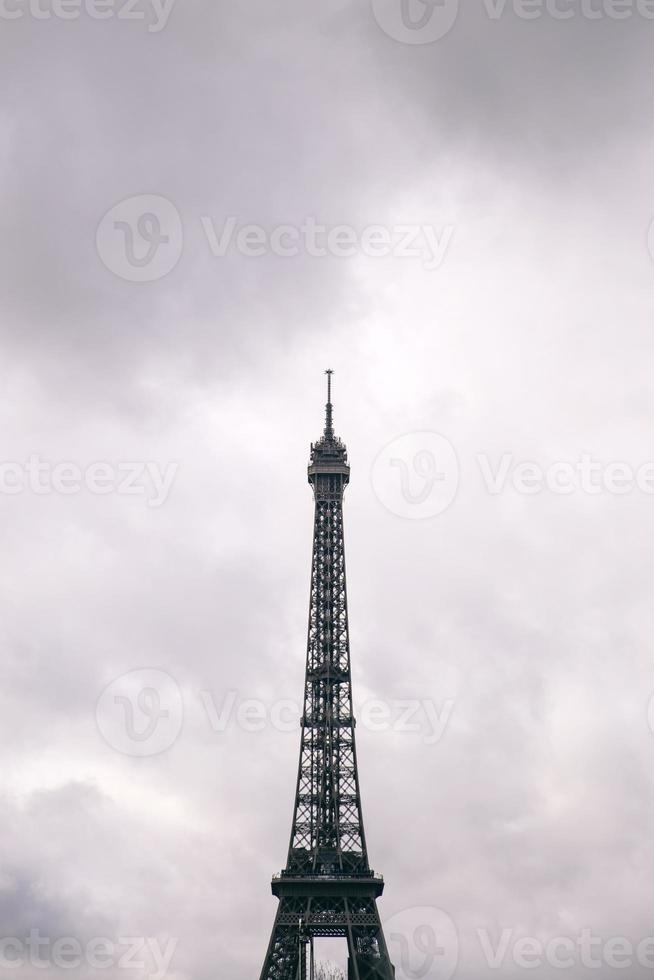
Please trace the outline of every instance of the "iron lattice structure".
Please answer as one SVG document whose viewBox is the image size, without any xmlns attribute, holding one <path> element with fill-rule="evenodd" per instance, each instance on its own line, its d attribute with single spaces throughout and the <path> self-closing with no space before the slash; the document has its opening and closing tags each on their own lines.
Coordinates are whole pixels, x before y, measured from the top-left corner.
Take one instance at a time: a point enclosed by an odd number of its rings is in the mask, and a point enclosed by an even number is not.
<svg viewBox="0 0 654 980">
<path fill-rule="evenodd" d="M 346 447 L 334 434 L 331 397 L 331 371 L 328 371 L 328 396 L 323 437 L 312 446 L 307 476 L 314 492 L 315 509 L 307 653 L 299 767 L 292 829 L 286 868 L 272 880 L 272 892 L 280 901 L 260 980 L 306 980 L 313 972 L 313 938 L 318 937 L 345 937 L 349 949 L 348 980 L 391 980 L 394 976 L 378 912 L 376 899 L 383 893 L 383 879 L 369 868 L 361 806 L 352 704 L 342 500 L 350 475 Z"/>
</svg>

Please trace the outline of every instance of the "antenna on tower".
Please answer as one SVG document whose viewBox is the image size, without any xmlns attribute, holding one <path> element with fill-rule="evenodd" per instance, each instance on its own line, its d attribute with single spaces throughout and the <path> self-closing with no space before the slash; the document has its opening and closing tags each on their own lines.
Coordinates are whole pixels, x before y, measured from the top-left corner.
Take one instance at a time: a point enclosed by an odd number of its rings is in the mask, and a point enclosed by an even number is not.
<svg viewBox="0 0 654 980">
<path fill-rule="evenodd" d="M 326 438 L 333 439 L 334 435 L 333 422 L 333 408 L 331 400 L 331 383 L 334 372 L 332 369 L 328 369 L 324 372 L 327 376 L 327 397 L 326 412 L 325 435 Z"/>
</svg>

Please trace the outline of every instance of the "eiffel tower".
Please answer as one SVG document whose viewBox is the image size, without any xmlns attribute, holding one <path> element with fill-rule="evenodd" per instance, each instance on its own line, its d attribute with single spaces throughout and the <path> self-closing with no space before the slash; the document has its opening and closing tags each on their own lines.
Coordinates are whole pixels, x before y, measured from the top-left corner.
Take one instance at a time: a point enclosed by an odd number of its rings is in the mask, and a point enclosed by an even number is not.
<svg viewBox="0 0 654 980">
<path fill-rule="evenodd" d="M 312 445 L 307 477 L 314 491 L 315 508 L 308 639 L 299 767 L 292 828 L 286 868 L 272 880 L 272 892 L 280 901 L 260 980 L 314 980 L 314 937 L 342 937 L 348 941 L 348 980 L 393 980 L 394 976 L 377 908 L 377 899 L 383 892 L 384 880 L 370 869 L 362 819 L 352 703 L 342 504 L 350 473 L 345 445 L 334 434 L 331 395 L 332 370 L 327 371 L 326 421 L 322 438 Z"/>
</svg>

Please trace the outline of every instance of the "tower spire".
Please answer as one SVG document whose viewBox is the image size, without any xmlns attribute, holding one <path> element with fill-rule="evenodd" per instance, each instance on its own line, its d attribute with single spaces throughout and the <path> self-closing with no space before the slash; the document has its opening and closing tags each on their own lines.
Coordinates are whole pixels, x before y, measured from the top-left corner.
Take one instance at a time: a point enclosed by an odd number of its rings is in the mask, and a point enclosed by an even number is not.
<svg viewBox="0 0 654 980">
<path fill-rule="evenodd" d="M 332 369 L 328 369 L 324 372 L 327 376 L 327 393 L 326 416 L 325 429 L 324 434 L 327 439 L 334 439 L 333 418 L 333 408 L 331 400 L 331 383 L 334 372 Z"/>
</svg>

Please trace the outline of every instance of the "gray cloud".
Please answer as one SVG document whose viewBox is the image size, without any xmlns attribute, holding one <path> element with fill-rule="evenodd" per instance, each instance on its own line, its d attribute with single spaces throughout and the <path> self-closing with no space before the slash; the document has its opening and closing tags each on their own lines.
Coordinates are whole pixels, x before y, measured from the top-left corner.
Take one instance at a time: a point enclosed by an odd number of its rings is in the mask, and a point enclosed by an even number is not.
<svg viewBox="0 0 654 980">
<path fill-rule="evenodd" d="M 0 31 L 4 99 L 0 117 L 2 462 L 27 460 L 179 463 L 179 474 L 164 507 L 124 494 L 0 494 L 3 549 L 0 714 L 3 753 L 1 933 L 178 938 L 171 980 L 256 977 L 275 913 L 268 878 L 286 858 L 298 733 L 210 723 L 202 691 L 221 709 L 231 693 L 266 705 L 301 697 L 312 507 L 303 465 L 321 424 L 323 367 L 336 367 L 336 423 L 350 450 L 354 476 L 345 502 L 356 707 L 360 719 L 369 700 L 420 699 L 455 705 L 442 739 L 357 727 L 371 861 L 387 877 L 383 914 L 432 905 L 449 913 L 459 930 L 461 980 L 496 975 L 482 958 L 477 929 L 547 939 L 593 932 L 638 941 L 650 934 L 652 736 L 646 710 L 654 684 L 648 542 L 652 498 L 636 490 L 626 495 L 488 494 L 476 459 L 574 463 L 583 453 L 637 467 L 651 459 L 651 262 L 646 237 L 654 212 L 651 179 L 649 21 L 489 21 L 480 4 L 464 9 L 449 35 L 432 45 L 403 46 L 381 32 L 368 5 L 333 1 L 315 10 L 297 5 L 180 3 L 158 35 L 139 22 L 7 20 Z M 327 225 L 452 224 L 455 234 L 441 269 L 429 271 L 413 258 L 211 255 L 200 219 L 232 216 L 268 229 L 313 217 Z M 428 521 L 407 521 L 383 508 L 371 479 L 372 462 L 386 443 L 408 431 L 442 431 L 457 448 L 460 490 L 448 511 Z M 163 669 L 178 683 L 185 709 L 181 735 L 166 751 L 143 760 L 119 754 L 99 734 L 95 706 L 107 683 L 139 667 Z M 144 193 L 164 195 L 181 213 L 185 243 L 177 266 L 159 281 L 134 284 L 113 274 L 95 250 L 96 227 L 120 200 Z M 499 976 L 522 976 L 509 955 Z M 614 976 L 608 966 L 574 975 Z"/>
</svg>

